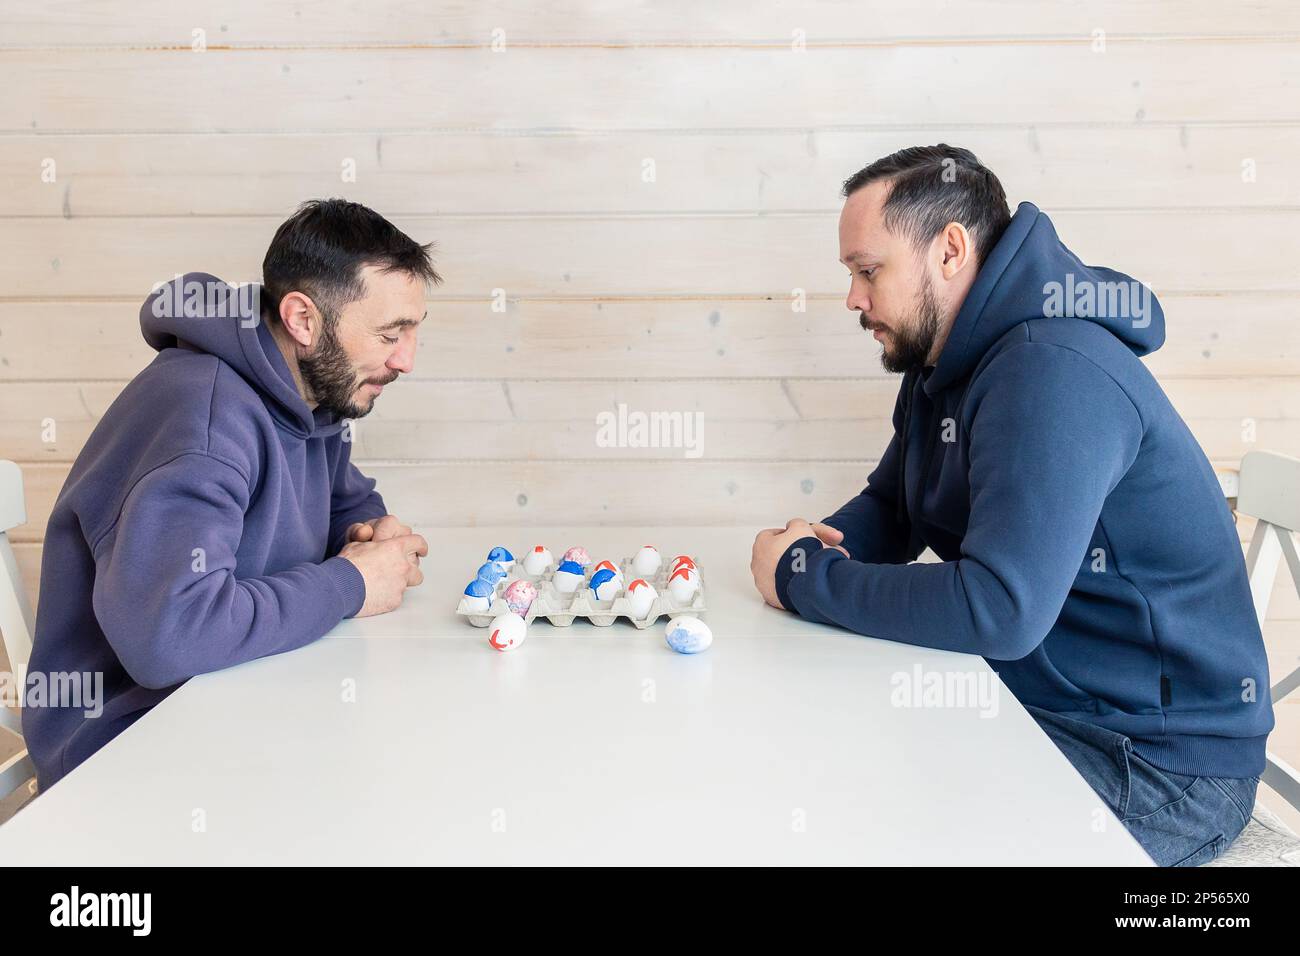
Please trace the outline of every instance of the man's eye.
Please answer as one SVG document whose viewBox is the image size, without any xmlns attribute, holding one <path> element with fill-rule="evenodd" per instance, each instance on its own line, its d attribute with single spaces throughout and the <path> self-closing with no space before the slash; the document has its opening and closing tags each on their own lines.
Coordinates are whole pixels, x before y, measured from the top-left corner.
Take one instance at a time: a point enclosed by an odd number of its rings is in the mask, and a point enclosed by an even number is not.
<svg viewBox="0 0 1300 956">
<path fill-rule="evenodd" d="M 396 344 L 398 340 L 396 337 L 392 337 L 385 335 L 381 335 L 382 340 L 387 344 L 391 345 Z"/>
<path fill-rule="evenodd" d="M 873 268 L 869 269 L 860 270 L 860 274 L 870 279 L 874 276 L 876 269 L 874 266 Z"/>
</svg>

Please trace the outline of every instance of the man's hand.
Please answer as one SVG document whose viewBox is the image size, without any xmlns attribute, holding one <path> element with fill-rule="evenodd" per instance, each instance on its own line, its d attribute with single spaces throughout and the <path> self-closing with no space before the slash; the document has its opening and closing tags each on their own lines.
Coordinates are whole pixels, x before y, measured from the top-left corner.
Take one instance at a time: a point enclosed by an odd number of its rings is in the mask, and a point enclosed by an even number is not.
<svg viewBox="0 0 1300 956">
<path fill-rule="evenodd" d="M 382 517 L 352 524 L 347 530 L 344 542 L 377 542 L 412 534 L 412 529 L 401 522 L 396 516 L 390 514 Z M 413 553 L 407 557 L 415 567 L 419 567 L 419 556 Z"/>
<path fill-rule="evenodd" d="M 349 541 L 338 555 L 351 561 L 361 573 L 365 582 L 366 590 L 363 606 L 356 616 L 365 617 L 388 612 L 400 606 L 405 588 L 422 584 L 423 575 L 418 566 L 419 558 L 428 554 L 427 542 L 421 535 L 409 533 L 388 537 L 383 540 Z"/>
<path fill-rule="evenodd" d="M 382 517 L 352 524 L 347 530 L 345 542 L 355 541 L 359 542 L 380 541 L 399 536 L 411 534 L 411 528 L 405 525 L 395 516 L 390 514 Z"/>
<path fill-rule="evenodd" d="M 784 609 L 779 600 L 776 591 L 775 574 L 780 558 L 794 542 L 804 537 L 814 536 L 813 528 L 806 520 L 797 518 L 788 521 L 785 529 L 775 528 L 761 530 L 756 537 L 752 550 L 751 569 L 756 588 L 767 604 L 779 609 Z"/>
<path fill-rule="evenodd" d="M 781 557 L 794 542 L 804 537 L 815 536 L 827 547 L 832 547 L 849 557 L 848 551 L 839 544 L 844 539 L 841 531 L 823 523 L 810 524 L 804 519 L 795 518 L 789 520 L 784 529 L 774 528 L 760 531 L 755 540 L 752 553 L 751 569 L 757 589 L 767 604 L 783 610 L 776 593 L 775 571 Z"/>
<path fill-rule="evenodd" d="M 826 547 L 834 547 L 847 557 L 851 557 L 846 549 L 841 546 L 843 539 L 843 533 L 837 529 L 820 522 L 811 525 L 812 531 Z"/>
</svg>

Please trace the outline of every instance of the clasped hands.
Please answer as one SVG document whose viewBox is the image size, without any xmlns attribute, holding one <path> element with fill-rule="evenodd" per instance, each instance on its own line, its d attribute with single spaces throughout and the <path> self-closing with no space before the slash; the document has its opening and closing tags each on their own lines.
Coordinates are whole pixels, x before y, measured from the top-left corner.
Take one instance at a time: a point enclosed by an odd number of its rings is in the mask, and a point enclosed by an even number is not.
<svg viewBox="0 0 1300 956">
<path fill-rule="evenodd" d="M 800 539 L 811 536 L 817 537 L 824 547 L 834 547 L 849 557 L 847 550 L 841 546 L 843 535 L 839 530 L 820 522 L 812 524 L 801 518 L 789 519 L 784 528 L 769 528 L 758 532 L 753 545 L 751 561 L 751 570 L 756 588 L 767 604 L 779 609 L 784 609 L 777 596 L 775 577 L 777 566 L 782 556 L 789 547 Z"/>
</svg>

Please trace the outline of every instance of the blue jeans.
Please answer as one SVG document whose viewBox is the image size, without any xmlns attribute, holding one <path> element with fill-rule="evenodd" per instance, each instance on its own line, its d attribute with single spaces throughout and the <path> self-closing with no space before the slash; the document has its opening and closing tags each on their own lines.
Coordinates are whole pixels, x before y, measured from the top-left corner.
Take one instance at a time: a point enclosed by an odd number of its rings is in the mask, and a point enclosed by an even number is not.
<svg viewBox="0 0 1300 956">
<path fill-rule="evenodd" d="M 1259 777 L 1245 779 L 1182 775 L 1157 768 L 1135 753 L 1130 738 L 1122 734 L 1031 706 L 1025 708 L 1159 866 L 1199 866 L 1219 856 L 1246 826 L 1252 813 Z"/>
</svg>

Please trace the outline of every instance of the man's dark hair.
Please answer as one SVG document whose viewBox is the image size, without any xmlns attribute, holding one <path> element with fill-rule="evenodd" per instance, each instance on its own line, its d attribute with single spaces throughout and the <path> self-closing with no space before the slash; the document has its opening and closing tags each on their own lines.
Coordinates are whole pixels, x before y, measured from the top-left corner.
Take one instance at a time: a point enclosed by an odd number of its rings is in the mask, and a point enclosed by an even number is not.
<svg viewBox="0 0 1300 956">
<path fill-rule="evenodd" d="M 909 147 L 877 160 L 844 181 L 842 193 L 846 198 L 872 182 L 891 180 L 892 185 L 883 206 L 884 223 L 890 231 L 910 237 L 919 248 L 925 246 L 951 221 L 965 225 L 973 240 L 978 265 L 982 265 L 987 254 L 996 244 L 1011 219 L 1005 192 L 996 175 L 981 163 L 970 150 L 941 143 L 937 145 Z"/>
<path fill-rule="evenodd" d="M 385 272 L 402 272 L 434 285 L 442 282 L 431 261 L 432 243 L 422 246 L 396 228 L 391 222 L 367 207 L 341 198 L 305 201 L 277 230 L 263 261 L 263 284 L 266 290 L 266 306 L 275 311 L 285 295 L 296 290 L 309 295 L 327 317 L 335 317 L 343 306 L 363 296 L 365 291 L 361 268 L 375 265 Z"/>
</svg>

